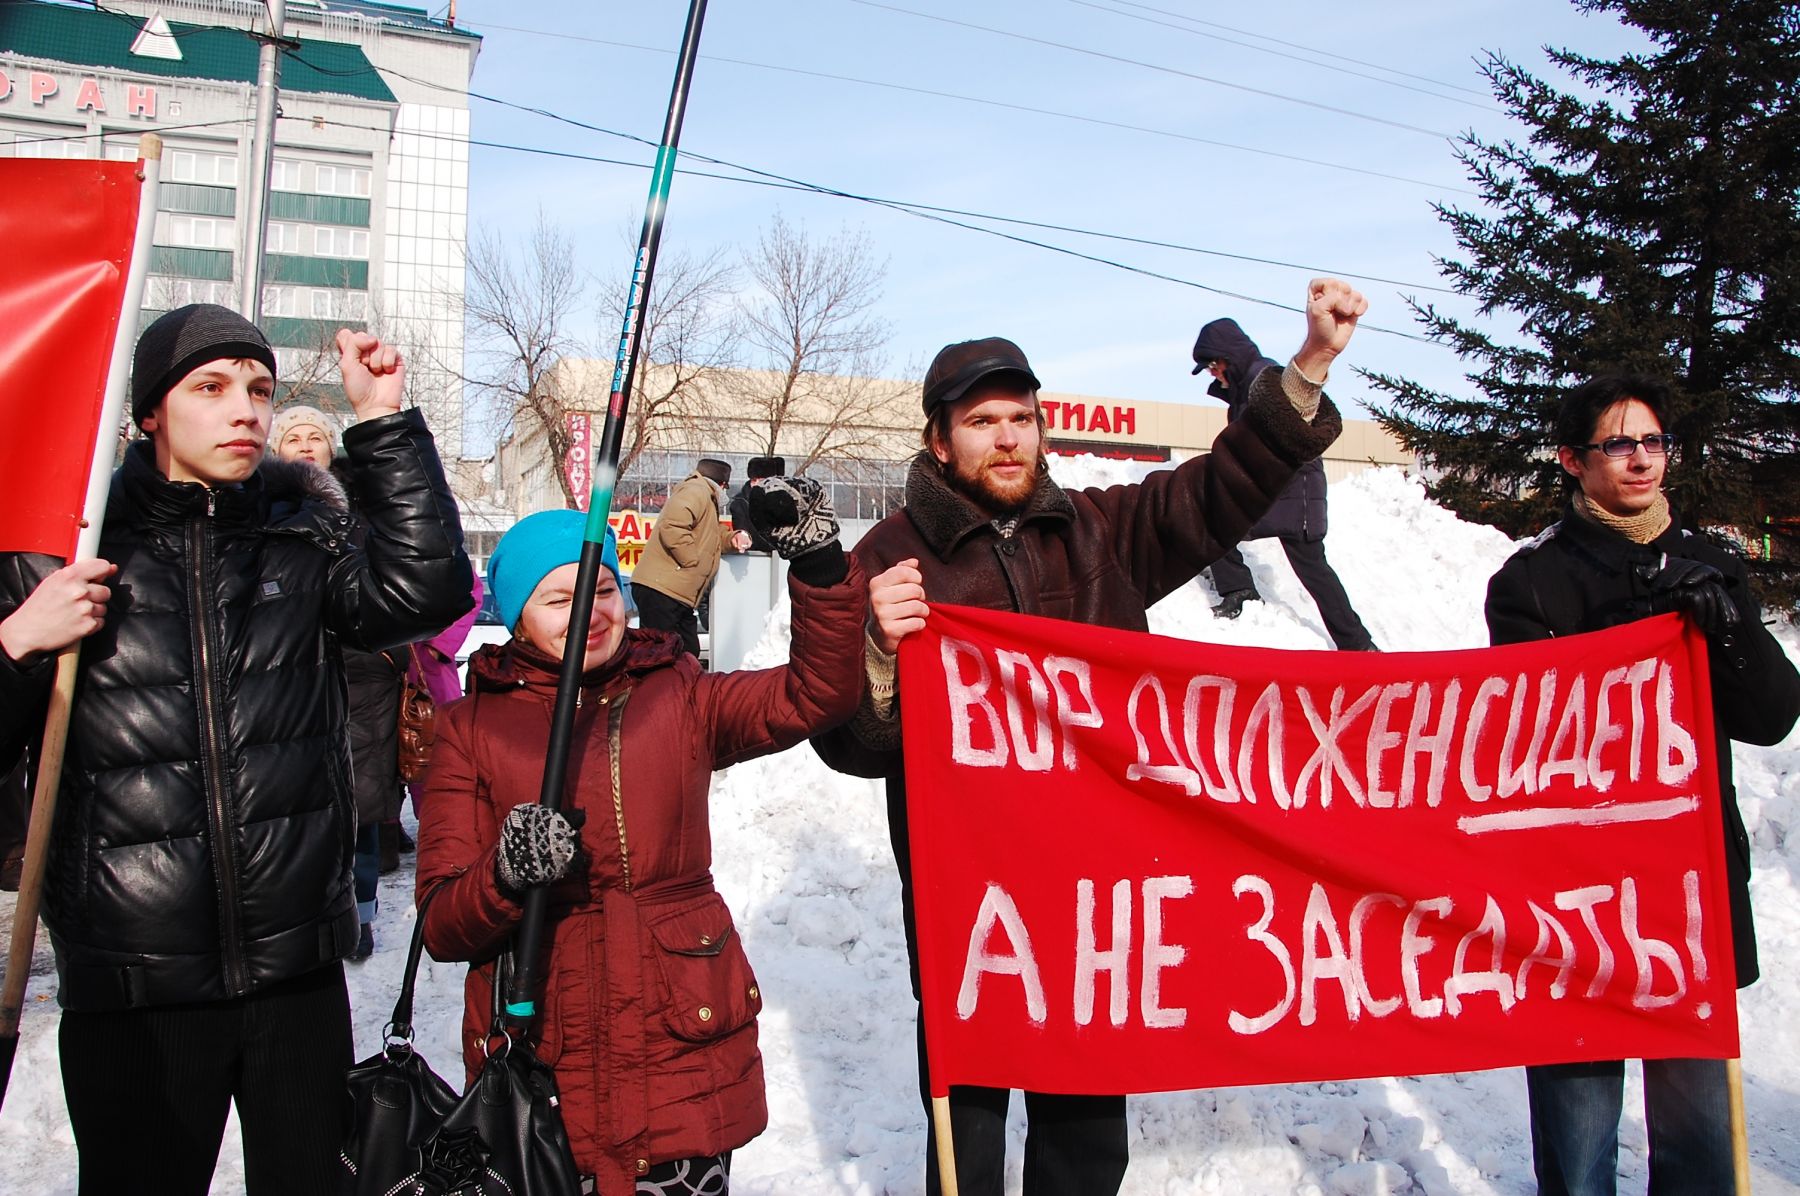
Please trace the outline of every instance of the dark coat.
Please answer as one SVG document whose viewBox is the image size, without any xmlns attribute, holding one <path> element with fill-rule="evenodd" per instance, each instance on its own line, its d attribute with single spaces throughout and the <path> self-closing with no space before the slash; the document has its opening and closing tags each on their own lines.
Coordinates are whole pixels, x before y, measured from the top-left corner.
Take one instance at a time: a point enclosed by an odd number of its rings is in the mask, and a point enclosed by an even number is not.
<svg viewBox="0 0 1800 1196">
<path fill-rule="evenodd" d="M 1738 985 L 1750 984 L 1759 976 L 1748 885 L 1751 866 L 1750 843 L 1736 800 L 1729 740 L 1767 746 L 1781 741 L 1800 718 L 1800 674 L 1762 622 L 1741 557 L 1704 537 L 1674 526 L 1645 546 L 1572 512 L 1518 550 L 1490 581 L 1485 611 L 1493 645 L 1524 642 L 1599 630 L 1652 615 L 1646 579 L 1659 569 L 1664 555 L 1701 561 L 1721 571 L 1740 617 L 1739 627 L 1721 642 L 1709 642 L 1709 667 L 1716 726 L 1718 780 L 1726 829 L 1726 860 Z"/>
<path fill-rule="evenodd" d="M 242 486 L 213 490 L 194 483 L 171 483 L 156 470 L 148 442 L 134 443 L 113 482 L 99 555 L 119 566 L 104 627 L 85 641 L 50 854 L 45 910 L 59 969 L 61 1002 L 70 1010 L 101 1010 L 236 998 L 339 959 L 355 945 L 358 931 L 350 868 L 354 828 L 338 641 L 377 649 L 427 634 L 467 609 L 471 577 L 456 513 L 430 435 L 415 411 L 358 423 L 344 437 L 370 529 L 366 550 L 350 544 L 351 516 L 312 497 L 309 467 L 268 461 Z M 16 759 L 21 739 L 41 724 L 53 669 L 47 659 L 15 665 L 0 652 L 0 765 Z M 38 554 L 0 556 L 0 618 L 9 614 L 58 563 Z"/>
<path fill-rule="evenodd" d="M 908 557 L 918 559 L 927 601 L 1018 612 L 1146 632 L 1148 607 L 1187 582 L 1239 540 L 1304 462 L 1326 449 L 1341 432 L 1341 418 L 1326 397 L 1311 424 L 1301 418 L 1281 389 L 1279 370 L 1261 376 L 1242 419 L 1223 430 L 1209 451 L 1173 469 L 1154 471 L 1141 483 L 1069 492 L 1043 475 L 1012 536 L 1002 536 L 989 516 L 948 486 L 932 457 L 920 453 L 908 476 L 905 508 L 879 522 L 857 545 L 853 553 L 872 577 Z M 903 764 L 898 743 L 870 744 L 852 725 L 813 740 L 828 765 L 853 775 L 886 778 L 891 842 L 900 871 L 905 925 L 918 989 Z"/>
<path fill-rule="evenodd" d="M 734 531 L 743 531 L 749 534 L 751 541 L 748 551 L 775 553 L 775 546 L 755 524 L 750 513 L 750 502 L 751 482 L 747 481 L 731 497 L 728 507 Z"/>
<path fill-rule="evenodd" d="M 1194 350 L 1197 358 L 1227 361 L 1226 382 L 1212 381 L 1206 393 L 1227 403 L 1228 422 L 1236 422 L 1247 408 L 1253 380 L 1267 368 L 1281 369 L 1277 362 L 1263 355 L 1258 347 L 1231 318 L 1210 321 L 1202 329 Z M 1243 536 L 1244 540 L 1280 538 L 1314 542 L 1323 539 L 1327 531 L 1327 481 L 1322 460 L 1316 457 L 1302 465 L 1291 483 L 1284 489 L 1266 514 Z"/>
<path fill-rule="evenodd" d="M 367 652 L 346 646 L 342 654 L 348 693 L 346 728 L 352 764 L 356 816 L 359 827 L 397 819 L 402 811 L 398 765 L 398 722 L 403 673 L 394 656 L 385 652 Z M 339 457 L 325 476 L 335 484 L 326 494 L 338 509 L 350 509 L 347 493 L 350 482 L 348 461 Z M 365 535 L 360 520 L 351 538 L 360 546 Z"/>
<path fill-rule="evenodd" d="M 790 664 L 756 672 L 706 673 L 670 632 L 628 630 L 620 656 L 585 676 L 568 771 L 567 806 L 586 814 L 580 834 L 586 873 L 551 890 L 542 1012 L 532 1031 L 540 1054 L 557 1072 L 563 1114 L 579 1170 L 598 1175 L 603 1196 L 629 1196 L 643 1164 L 734 1150 L 762 1131 L 767 1117 L 755 1019 L 764 1002 L 727 908 L 712 884 L 708 798 L 714 770 L 792 746 L 851 715 L 861 693 L 866 577 L 855 567 L 840 584 L 814 589 L 790 574 L 793 614 Z M 426 910 L 425 943 L 437 959 L 470 961 L 461 1038 L 471 1076 L 480 1065 L 491 1020 L 495 966 L 522 911 L 497 883 L 495 865 L 500 821 L 514 806 L 538 800 L 559 666 L 515 642 L 479 650 L 472 664 L 472 695 L 445 708 L 426 779 L 418 854 L 419 894 L 447 881 Z"/>
</svg>

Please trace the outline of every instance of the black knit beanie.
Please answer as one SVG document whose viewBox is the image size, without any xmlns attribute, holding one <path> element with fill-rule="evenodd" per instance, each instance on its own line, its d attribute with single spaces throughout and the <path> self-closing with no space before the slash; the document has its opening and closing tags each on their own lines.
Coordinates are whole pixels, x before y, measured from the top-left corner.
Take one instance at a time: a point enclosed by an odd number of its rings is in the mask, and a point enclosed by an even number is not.
<svg viewBox="0 0 1800 1196">
<path fill-rule="evenodd" d="M 234 311 L 214 304 L 193 304 L 170 311 L 153 322 L 140 337 L 135 350 L 132 377 L 132 416 L 139 424 L 184 376 L 210 361 L 248 359 L 263 362 L 274 375 L 279 373 L 274 352 L 261 330 Z"/>
</svg>

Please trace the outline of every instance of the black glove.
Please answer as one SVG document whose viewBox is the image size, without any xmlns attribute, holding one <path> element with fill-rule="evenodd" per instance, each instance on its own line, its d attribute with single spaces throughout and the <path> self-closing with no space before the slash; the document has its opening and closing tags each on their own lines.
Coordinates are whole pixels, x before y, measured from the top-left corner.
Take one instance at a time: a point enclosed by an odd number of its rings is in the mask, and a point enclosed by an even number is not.
<svg viewBox="0 0 1800 1196">
<path fill-rule="evenodd" d="M 838 539 L 839 527 L 828 495 L 817 481 L 804 477 L 769 477 L 752 480 L 749 498 L 751 522 L 783 558 L 791 561 Z"/>
<path fill-rule="evenodd" d="M 554 883 L 569 874 L 579 846 L 576 825 L 561 812 L 538 804 L 523 804 L 513 808 L 501 824 L 495 867 L 499 884 L 510 893 L 522 894 L 531 888 Z"/>
<path fill-rule="evenodd" d="M 1679 612 L 1688 614 L 1708 638 L 1718 638 L 1735 626 L 1738 620 L 1738 612 L 1726 588 L 1724 575 L 1714 567 L 1692 559 L 1669 556 L 1665 558 L 1661 568 L 1647 577 L 1651 609 L 1660 613 Z"/>
</svg>

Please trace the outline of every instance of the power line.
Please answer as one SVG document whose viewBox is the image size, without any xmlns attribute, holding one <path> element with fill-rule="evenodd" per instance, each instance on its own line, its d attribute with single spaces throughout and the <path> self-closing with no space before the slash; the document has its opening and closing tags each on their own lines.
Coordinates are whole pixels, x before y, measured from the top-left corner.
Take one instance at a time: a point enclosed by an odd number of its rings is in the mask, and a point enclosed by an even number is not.
<svg viewBox="0 0 1800 1196">
<path fill-rule="evenodd" d="M 1235 292 L 991 228 L 971 224 L 934 212 L 912 208 L 901 202 L 866 196 L 819 184 L 812 183 L 684 149 L 685 157 L 792 185 L 798 189 L 862 202 L 1059 254 L 1258 305 L 1304 314 L 1306 309 L 1294 305 Z M 520 104 L 469 90 L 467 96 L 533 114 L 571 126 L 635 142 L 650 148 L 658 144 L 638 135 L 620 132 L 535 106 Z M 445 90 L 457 90 L 443 85 L 430 84 L 394 69 L 372 67 L 334 73 L 341 75 L 358 74 L 372 70 L 385 71 L 408 81 Z M 1428 337 L 1382 326 L 1363 324 L 1364 329 L 1422 343 L 1432 343 Z M 296 51 L 286 50 L 289 55 L 311 67 Z"/>
<path fill-rule="evenodd" d="M 1453 288 L 1393 279 L 1350 270 L 1335 269 L 1093 229 L 883 197 L 861 195 L 823 186 L 773 177 L 763 178 L 676 167 L 676 172 L 686 176 L 845 198 L 898 209 L 911 214 L 934 213 L 1053 231 L 1307 272 L 1311 274 L 1327 274 L 1414 290 L 1458 294 Z M 630 160 L 446 134 L 415 132 L 418 137 L 523 153 L 647 170 L 646 164 Z M 383 131 L 376 127 L 326 120 L 325 125 L 374 132 Z M 739 171 L 751 169 L 728 163 L 720 163 Z"/>
<path fill-rule="evenodd" d="M 1427 88 L 1303 56 L 1212 33 L 1206 33 L 1187 25 L 1108 7 L 1093 0 L 1067 0 L 1072 4 L 1116 16 L 1182 32 L 1265 54 L 1425 95 L 1450 103 L 1460 104 L 1491 113 L 1502 114 L 1503 110 L 1493 105 L 1441 94 Z"/>
<path fill-rule="evenodd" d="M 1117 3 L 1204 26 L 1262 40 L 1345 62 L 1368 67 L 1430 84 L 1486 97 L 1490 94 L 1481 89 L 1404 71 L 1385 65 L 1332 52 L 1219 23 L 1156 7 L 1133 0 L 1113 0 Z"/>
<path fill-rule="evenodd" d="M 21 134 L 27 137 L 29 144 L 56 142 L 80 141 L 92 138 L 131 137 L 144 133 L 157 133 L 223 126 L 248 124 L 252 118 L 230 118 L 210 121 L 162 125 L 134 125 L 129 127 L 56 136 L 40 137 L 29 134 Z"/>
<path fill-rule="evenodd" d="M 1472 189 L 1410 177 L 1370 168 L 1317 159 L 1271 149 L 1205 137 L 1157 127 L 1140 125 L 1070 112 L 892 82 L 726 56 L 702 55 L 705 60 L 750 68 L 880 88 L 1141 133 L 1377 178 L 1441 191 L 1474 196 L 1480 194 Z M 668 55 L 674 53 L 664 48 L 589 36 L 483 22 L 482 28 Z"/>
<path fill-rule="evenodd" d="M 905 202 L 858 194 L 745 166 L 692 151 L 684 151 L 684 156 L 760 176 L 774 186 L 857 201 L 952 226 L 1143 276 L 1254 304 L 1305 314 L 1305 308 L 1205 284 L 1062 246 L 958 220 L 942 213 L 951 209 L 932 209 L 923 205 L 916 207 Z M 565 151 L 554 151 L 468 139 L 468 143 L 572 159 L 596 161 L 648 170 L 642 163 L 592 157 Z M 607 129 L 571 118 L 526 108 L 564 123 L 650 145 L 648 139 Z M 1424 343 L 1431 343 L 1427 337 L 1377 325 L 1362 324 L 1366 330 Z M 759 179 L 717 175 L 678 168 L 684 174 L 742 183 L 759 184 Z M 1003 217 L 980 217 L 1002 221 L 1010 220 Z M 522 108 L 505 101 L 494 101 Z M 365 128 L 369 127 L 349 125 L 344 127 Z"/>
<path fill-rule="evenodd" d="M 1005 37 L 1241 91 L 1445 140 L 1453 139 L 1451 134 L 1275 91 L 1253 87 L 1176 68 L 1108 53 L 1087 47 L 1075 46 L 1016 32 L 909 9 L 875 0 L 848 0 L 853 3 Z"/>
</svg>

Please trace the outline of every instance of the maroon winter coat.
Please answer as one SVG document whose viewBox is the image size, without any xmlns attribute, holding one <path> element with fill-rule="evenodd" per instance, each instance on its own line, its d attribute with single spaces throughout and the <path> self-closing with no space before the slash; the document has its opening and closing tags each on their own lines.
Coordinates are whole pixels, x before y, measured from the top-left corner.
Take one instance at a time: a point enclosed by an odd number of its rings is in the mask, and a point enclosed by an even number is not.
<svg viewBox="0 0 1800 1196">
<path fill-rule="evenodd" d="M 854 564 L 842 584 L 817 589 L 791 578 L 793 609 L 791 663 L 759 672 L 705 673 L 671 633 L 628 630 L 618 657 L 586 675 L 569 766 L 569 807 L 586 812 L 580 835 L 588 869 L 551 890 L 545 990 L 533 1041 L 556 1074 L 577 1167 L 598 1176 L 601 1194 L 629 1196 L 635 1176 L 655 1163 L 738 1148 L 765 1128 L 767 1117 L 756 1024 L 763 999 L 725 904 L 713 887 L 707 802 L 713 770 L 792 746 L 850 716 L 862 692 L 866 577 Z M 492 1022 L 494 966 L 522 911 L 496 884 L 495 859 L 499 822 L 513 806 L 537 801 L 559 666 L 516 642 L 482 649 L 473 660 L 471 695 L 443 712 L 425 786 L 418 860 L 419 895 L 448 880 L 426 911 L 425 942 L 435 959 L 469 961 L 462 1043 L 471 1076 L 483 1061 L 482 1042 Z"/>
</svg>

